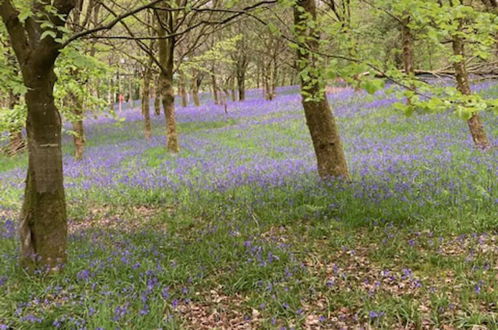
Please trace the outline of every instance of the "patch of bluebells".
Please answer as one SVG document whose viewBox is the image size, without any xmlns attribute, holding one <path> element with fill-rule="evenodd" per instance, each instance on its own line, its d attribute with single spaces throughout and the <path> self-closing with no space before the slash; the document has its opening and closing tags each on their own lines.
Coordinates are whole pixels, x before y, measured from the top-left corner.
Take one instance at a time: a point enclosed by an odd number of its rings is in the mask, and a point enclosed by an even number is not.
<svg viewBox="0 0 498 330">
<path fill-rule="evenodd" d="M 127 189 L 154 191 L 188 192 L 193 199 L 203 192 L 228 192 L 246 187 L 251 188 L 255 196 L 271 191 L 270 187 L 280 187 L 328 200 L 328 207 L 312 211 L 312 218 L 331 217 L 345 207 L 336 193 L 349 190 L 354 198 L 364 204 L 380 205 L 385 201 L 396 200 L 400 209 L 416 206 L 421 208 L 443 202 L 440 196 L 449 196 L 447 202 L 464 203 L 478 191 L 483 200 L 490 205 L 498 205 L 497 183 L 486 181 L 498 175 L 497 150 L 486 153 L 468 152 L 461 168 L 452 170 L 465 179 L 457 180 L 445 175 L 459 156 L 454 150 L 472 150 L 472 142 L 463 123 L 447 114 L 406 118 L 386 111 L 396 100 L 380 92 L 372 100 L 362 101 L 367 96 L 348 89 L 329 97 L 341 125 L 349 163 L 354 180 L 346 186 L 334 181 L 320 182 L 316 175 L 315 161 L 299 102 L 301 97 L 294 93 L 295 88 L 280 89 L 282 95 L 271 103 L 257 98 L 257 91 L 244 103 L 230 103 L 228 116 L 221 107 L 210 103 L 198 108 L 191 106 L 177 109 L 179 123 L 232 121 L 227 126 L 181 134 L 180 141 L 185 152 L 172 159 L 165 156 L 157 166 L 149 166 L 143 156 L 149 149 L 164 146 L 164 137 L 156 136 L 149 142 L 131 137 L 127 139 L 129 124 L 140 128 L 142 117 L 136 108 L 118 114 L 127 120 L 122 126 L 111 126 L 115 120 L 107 118 L 86 120 L 88 140 L 97 140 L 104 134 L 122 134 L 122 141 L 87 148 L 84 161 L 78 162 L 68 156 L 64 159 L 67 192 L 71 199 L 87 191 L 126 193 Z M 88 251 L 77 251 L 79 259 L 87 261 L 71 278 L 86 283 L 96 297 L 103 297 L 112 303 L 112 321 L 119 323 L 138 304 L 134 312 L 146 318 L 157 301 L 166 302 L 174 308 L 188 301 L 190 283 L 162 283 L 162 265 L 173 271 L 178 265 L 155 248 L 163 245 L 163 233 L 157 233 L 144 250 L 120 234 L 102 230 L 71 233 L 70 241 L 89 241 L 92 246 Z M 290 246 L 249 236 L 242 244 L 241 261 L 247 265 L 259 267 L 265 271 L 284 261 L 282 256 L 296 264 Z M 86 298 L 73 291 L 68 278 L 66 283 L 47 288 L 48 301 L 32 300 L 18 306 L 16 316 L 26 323 L 39 323 L 44 320 L 29 311 L 37 306 L 62 306 L 70 304 L 83 304 Z M 279 291 L 287 292 L 300 271 L 298 267 L 284 265 L 279 278 L 258 282 L 257 288 L 273 301 L 280 301 Z M 438 129 L 424 134 L 391 134 L 365 135 L 367 125 L 394 125 L 404 122 L 415 127 L 436 119 L 439 123 Z M 21 193 L 24 183 L 25 169 L 19 168 L 0 173 L 0 183 Z M 381 275 L 391 283 L 406 281 L 415 289 L 422 285 L 410 269 L 403 269 L 401 274 L 386 271 Z M 246 209 L 250 215 L 269 201 L 256 197 L 248 204 L 246 199 L 236 200 L 224 210 L 227 214 L 233 209 Z M 128 277 L 116 291 L 106 286 L 106 274 L 115 269 L 125 270 Z M 13 240 L 16 234 L 15 222 L 11 219 L 0 217 L 0 239 Z M 81 319 L 55 319 L 53 327 L 71 326 L 82 329 Z M 287 199 L 278 201 L 291 209 L 301 207 L 301 201 L 289 193 Z M 223 230 L 215 225 L 199 232 L 200 239 Z M 386 116 L 376 116 L 370 121 L 357 120 L 374 112 L 385 112 Z M 94 307 L 88 307 L 88 317 L 97 313 L 99 305 L 106 302 L 92 302 Z M 369 311 L 369 319 L 380 319 L 385 312 Z M 233 239 L 241 235 L 240 229 L 227 231 Z M 341 281 L 327 280 L 326 287 L 335 288 Z M 487 174 L 478 184 L 480 188 L 476 188 L 475 175 Z M 250 140 L 254 148 L 234 147 Z M 486 118 L 488 125 L 498 125 L 497 118 Z M 334 266 L 333 271 L 344 279 L 347 275 Z M 483 283 L 479 282 L 474 287 L 475 293 L 480 294 Z M 3 274 L 0 278 L 0 288 L 9 279 Z M 163 119 L 154 117 L 155 126 L 162 125 Z M 101 251 L 113 251 L 101 260 Z M 283 309 L 290 310 L 289 303 L 282 302 Z M 205 265 L 199 265 L 199 273 L 204 273 Z M 304 311 L 298 308 L 294 313 L 301 315 Z M 407 243 L 416 247 L 416 240 Z M 286 131 L 290 126 L 292 135 Z"/>
</svg>

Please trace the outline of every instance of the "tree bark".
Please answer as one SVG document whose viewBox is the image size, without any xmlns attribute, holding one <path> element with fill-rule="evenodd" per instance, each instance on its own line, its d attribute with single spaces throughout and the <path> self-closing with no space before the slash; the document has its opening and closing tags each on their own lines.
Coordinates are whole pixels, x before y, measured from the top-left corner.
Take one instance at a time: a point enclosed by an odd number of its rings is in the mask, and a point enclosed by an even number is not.
<svg viewBox="0 0 498 330">
<path fill-rule="evenodd" d="M 246 99 L 245 86 L 245 72 L 244 74 L 238 75 L 237 76 L 237 84 L 239 97 L 239 101 L 243 101 Z"/>
<path fill-rule="evenodd" d="M 244 101 L 246 97 L 245 92 L 245 87 L 246 73 L 248 65 L 249 62 L 247 57 L 245 54 L 241 54 L 238 60 L 236 67 L 236 73 L 237 85 L 239 93 L 239 101 Z M 259 81 L 258 83 L 258 88 L 259 86 Z"/>
<path fill-rule="evenodd" d="M 297 54 L 299 71 L 307 70 L 308 74 L 308 78 L 301 74 L 301 84 L 302 102 L 304 109 L 306 120 L 311 136 L 317 160 L 318 172 L 321 178 L 335 177 L 348 178 L 349 174 L 341 140 L 336 123 L 324 91 L 324 86 L 320 86 L 323 79 L 316 54 L 319 46 L 319 33 L 308 24 L 310 19 L 316 22 L 316 7 L 315 0 L 298 0 L 294 6 L 294 20 L 295 24 L 296 38 L 301 41 Z M 304 8 L 304 12 L 300 11 Z"/>
<path fill-rule="evenodd" d="M 182 107 L 187 107 L 188 105 L 188 94 L 186 90 L 185 74 L 182 72 L 180 72 L 179 89 L 179 93 L 181 97 L 181 101 Z"/>
<path fill-rule="evenodd" d="M 155 81 L 154 95 L 155 93 L 154 102 L 154 111 L 156 116 L 160 116 L 161 112 L 162 95 L 161 90 L 162 92 L 161 85 L 161 79 L 159 75 Z"/>
<path fill-rule="evenodd" d="M 409 75 L 414 75 L 415 71 L 414 66 L 414 58 L 413 35 L 411 30 L 408 24 L 410 23 L 410 17 L 406 16 L 403 20 L 402 27 L 402 32 L 403 54 L 403 61 L 405 73 Z"/>
<path fill-rule="evenodd" d="M 75 121 L 74 119 L 72 123 L 74 134 L 73 138 L 75 149 L 75 160 L 82 160 L 84 152 L 86 141 L 83 118 L 83 106 L 82 102 L 78 99 L 76 95 L 70 95 L 73 115 L 75 116 Z"/>
<path fill-rule="evenodd" d="M 144 69 L 143 77 L 142 94 L 142 114 L 144 118 L 144 135 L 146 140 L 150 141 L 152 134 L 152 129 L 150 111 L 150 91 L 152 74 L 150 65 Z"/>
<path fill-rule="evenodd" d="M 403 56 L 403 63 L 405 74 L 407 74 L 410 78 L 414 78 L 415 73 L 414 62 L 414 48 L 413 46 L 414 40 L 412 32 L 409 26 L 410 20 L 410 16 L 405 12 L 405 16 L 402 20 L 402 34 Z M 407 99 L 407 103 L 410 104 L 413 102 L 409 96 Z"/>
<path fill-rule="evenodd" d="M 465 62 L 465 57 L 464 42 L 460 36 L 454 35 L 452 41 L 453 54 L 460 57 L 459 61 L 454 62 L 453 65 L 455 72 L 455 77 L 458 91 L 465 95 L 471 95 L 471 92 L 468 74 Z M 478 113 L 473 113 L 471 117 L 467 122 L 472 138 L 476 146 L 481 149 L 485 149 L 489 148 L 490 144 L 480 117 Z"/>
<path fill-rule="evenodd" d="M 195 74 L 193 79 L 192 82 L 192 96 L 194 104 L 197 107 L 201 105 L 201 104 L 199 96 L 199 90 L 202 80 L 201 76 L 200 76 L 197 74 L 199 73 Z"/>
<path fill-rule="evenodd" d="M 39 15 L 48 18 L 54 27 L 63 27 L 66 23 L 63 17 L 67 17 L 75 6 L 75 1 L 65 0 L 51 2 L 57 16 L 37 2 L 32 4 L 33 16 L 27 18 L 24 24 L 20 22 L 17 10 L 10 0 L 2 0 L 0 4 L 0 16 L 5 24 L 22 73 L 23 81 L 28 90 L 25 96 L 28 112 L 26 125 L 28 146 L 28 167 L 25 194 L 19 228 L 21 244 L 20 258 L 21 264 L 30 270 L 38 270 L 52 272 L 58 271 L 66 261 L 67 233 L 67 221 L 65 195 L 63 181 L 63 169 L 61 139 L 61 117 L 55 105 L 53 91 L 56 78 L 54 71 L 55 62 L 59 54 L 61 45 L 53 39 L 62 38 L 61 30 L 50 28 L 57 31 L 55 37 L 45 36 L 42 40 L 44 29 L 35 17 Z"/>
<path fill-rule="evenodd" d="M 47 267 L 49 271 L 57 271 L 66 260 L 67 230 L 65 196 L 63 182 L 63 170 L 61 140 L 61 119 L 53 99 L 53 89 L 56 78 L 53 69 L 53 64 L 39 68 L 44 64 L 35 62 L 25 69 L 25 82 L 29 89 L 25 96 L 28 109 L 27 128 L 28 139 L 29 161 L 24 203 L 22 208 L 20 228 L 21 248 L 21 264 L 30 269 L 43 268 Z"/>
<path fill-rule="evenodd" d="M 171 152 L 175 153 L 179 152 L 179 147 L 175 114 L 175 98 L 173 86 L 174 60 L 175 38 L 173 37 L 167 39 L 165 38 L 167 31 L 162 27 L 159 30 L 159 37 L 161 38 L 159 41 L 159 61 L 161 65 L 160 74 L 160 84 L 162 91 L 162 100 L 166 123 L 167 149 Z M 170 31 L 173 31 L 173 17 L 171 12 L 160 11 L 159 16 L 162 21 L 161 27 L 162 26 L 168 26 Z"/>
<path fill-rule="evenodd" d="M 211 74 L 212 91 L 214 103 L 217 105 L 218 105 L 222 104 L 220 102 L 219 90 L 216 77 L 214 74 Z"/>
</svg>

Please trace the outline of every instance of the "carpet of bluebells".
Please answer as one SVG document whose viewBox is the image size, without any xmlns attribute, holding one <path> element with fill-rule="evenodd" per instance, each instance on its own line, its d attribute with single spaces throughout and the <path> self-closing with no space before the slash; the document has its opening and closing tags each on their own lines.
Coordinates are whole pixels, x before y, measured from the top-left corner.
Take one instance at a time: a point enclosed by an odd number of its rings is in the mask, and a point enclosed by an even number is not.
<svg viewBox="0 0 498 330">
<path fill-rule="evenodd" d="M 17 265 L 16 217 L 21 204 L 27 156 L 0 159 L 0 329 L 214 329 L 267 329 L 412 328 L 498 328 L 498 147 L 483 152 L 474 148 L 465 122 L 448 113 L 435 115 L 418 114 L 408 118 L 394 110 L 395 96 L 383 91 L 372 95 L 343 88 L 328 96 L 339 123 L 352 176 L 351 182 L 318 180 L 314 155 L 296 87 L 283 87 L 274 101 L 263 101 L 259 90 L 250 91 L 248 101 L 228 103 L 228 112 L 206 99 L 201 107 L 190 106 L 177 109 L 182 152 L 174 156 L 165 150 L 164 117 L 155 117 L 152 141 L 143 139 L 143 125 L 138 103 L 131 104 L 115 117 L 100 116 L 86 121 L 88 143 L 84 161 L 74 161 L 70 135 L 65 136 L 65 179 L 69 216 L 69 261 L 64 273 L 49 277 L 27 275 Z M 498 117 L 483 115 L 493 145 L 498 146 Z M 498 97 L 498 85 L 486 83 L 473 88 L 488 97 Z"/>
</svg>

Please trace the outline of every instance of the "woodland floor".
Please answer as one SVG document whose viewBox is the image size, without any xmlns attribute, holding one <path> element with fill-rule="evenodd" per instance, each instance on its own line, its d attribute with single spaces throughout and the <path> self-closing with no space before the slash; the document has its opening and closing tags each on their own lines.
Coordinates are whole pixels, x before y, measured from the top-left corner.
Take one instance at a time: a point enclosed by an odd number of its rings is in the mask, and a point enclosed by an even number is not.
<svg viewBox="0 0 498 330">
<path fill-rule="evenodd" d="M 340 124 L 353 182 L 320 182 L 316 176 L 313 153 L 295 88 L 282 88 L 275 102 L 262 101 L 254 90 L 246 102 L 229 104 L 229 115 L 213 104 L 178 109 L 182 153 L 174 156 L 164 151 L 163 118 L 154 119 L 154 139 L 144 141 L 138 107 L 118 114 L 128 119 L 120 124 L 109 118 L 87 120 L 88 144 L 85 161 L 74 162 L 69 135 L 65 141 L 65 169 L 70 228 L 69 262 L 63 274 L 48 278 L 31 277 L 18 268 L 15 223 L 22 196 L 26 156 L 0 159 L 0 329 L 120 329 L 302 329 L 406 329 L 498 329 L 498 148 L 483 153 L 474 149 L 464 122 L 449 114 L 404 116 L 395 112 L 393 96 L 382 92 L 372 95 L 343 90 L 329 96 Z M 494 144 L 498 145 L 498 117 L 483 115 Z M 489 97 L 498 96 L 498 87 L 487 84 L 475 88 Z"/>
</svg>

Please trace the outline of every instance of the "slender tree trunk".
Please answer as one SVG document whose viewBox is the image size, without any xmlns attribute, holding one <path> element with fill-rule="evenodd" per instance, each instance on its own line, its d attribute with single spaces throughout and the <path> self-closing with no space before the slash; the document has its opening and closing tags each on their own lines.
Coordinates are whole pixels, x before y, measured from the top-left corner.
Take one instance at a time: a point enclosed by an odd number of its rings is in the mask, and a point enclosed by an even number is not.
<svg viewBox="0 0 498 330">
<path fill-rule="evenodd" d="M 246 97 L 246 93 L 245 92 L 246 88 L 245 86 L 246 76 L 246 72 L 249 64 L 247 56 L 244 54 L 242 54 L 238 61 L 236 68 L 236 75 L 237 85 L 239 93 L 239 101 L 244 101 Z M 257 86 L 259 89 L 259 71 L 258 69 L 257 80 Z"/>
<path fill-rule="evenodd" d="M 197 107 L 201 105 L 199 95 L 199 87 L 198 78 L 194 78 L 192 84 L 192 96 L 194 104 Z"/>
<path fill-rule="evenodd" d="M 216 77 L 214 74 L 211 74 L 212 91 L 214 102 L 216 105 L 220 105 L 221 103 L 220 104 L 219 90 Z"/>
<path fill-rule="evenodd" d="M 134 100 L 133 96 L 134 94 L 133 81 L 134 77 L 132 76 L 130 76 L 129 83 L 129 95 L 128 100 L 130 107 L 130 108 L 134 108 Z"/>
<path fill-rule="evenodd" d="M 180 72 L 179 91 L 179 93 L 181 97 L 181 101 L 182 107 L 187 107 L 188 105 L 188 94 L 186 90 L 185 74 L 182 72 Z"/>
<path fill-rule="evenodd" d="M 155 96 L 154 101 L 154 106 L 155 114 L 156 116 L 160 116 L 161 112 L 161 105 L 162 99 L 161 86 L 160 77 L 159 75 L 155 81 L 155 85 L 154 92 Z"/>
<path fill-rule="evenodd" d="M 160 75 L 162 94 L 162 100 L 166 123 L 167 149 L 171 152 L 175 153 L 179 152 L 179 147 L 175 114 L 175 98 L 173 86 L 174 60 L 175 38 L 171 38 L 165 39 L 167 31 L 161 27 L 159 34 L 160 39 L 159 42 L 159 61 L 162 67 Z M 163 24 L 169 25 L 169 30 L 173 32 L 173 18 L 171 12 L 161 12 L 160 15 Z"/>
<path fill-rule="evenodd" d="M 241 72 L 238 72 L 237 77 L 237 84 L 239 96 L 239 101 L 244 101 L 246 97 L 245 78 L 245 71 L 241 70 Z M 259 80 L 258 82 L 258 88 L 259 86 Z"/>
<path fill-rule="evenodd" d="M 110 109 L 110 110 L 114 112 L 115 110 L 114 103 L 115 105 L 114 92 L 114 83 L 113 78 L 110 78 L 109 81 L 109 82 L 108 101 Z"/>
<path fill-rule="evenodd" d="M 86 141 L 83 118 L 83 106 L 81 101 L 74 95 L 70 95 L 72 107 L 72 111 L 76 118 L 72 123 L 73 129 L 75 134 L 73 138 L 75 149 L 75 159 L 79 161 L 83 159 L 84 150 Z"/>
<path fill-rule="evenodd" d="M 236 102 L 237 100 L 237 92 L 235 88 L 234 81 L 235 79 L 232 77 L 230 80 L 230 90 L 231 100 L 232 102 Z"/>
<path fill-rule="evenodd" d="M 278 66 L 276 53 L 273 60 L 272 83 L 271 84 L 271 90 L 272 98 L 273 100 L 276 96 L 276 91 L 278 75 Z"/>
<path fill-rule="evenodd" d="M 257 89 L 261 88 L 261 63 L 257 63 L 256 81 L 256 85 Z"/>
<path fill-rule="evenodd" d="M 149 141 L 152 136 L 152 129 L 150 111 L 150 89 L 152 73 L 149 65 L 144 71 L 143 77 L 142 96 L 142 114 L 144 118 L 144 133 L 145 139 Z"/>
<path fill-rule="evenodd" d="M 295 29 L 298 40 L 304 40 L 304 44 L 301 44 L 297 52 L 298 60 L 298 66 L 301 72 L 305 69 L 308 73 L 308 78 L 301 74 L 301 88 L 303 99 L 302 101 L 304 109 L 306 120 L 311 136 L 317 159 L 318 174 L 323 178 L 332 177 L 348 178 L 349 174 L 341 140 L 336 123 L 327 99 L 324 90 L 320 84 L 323 79 L 320 68 L 316 66 L 318 62 L 315 52 L 318 51 L 319 43 L 319 33 L 314 29 L 309 27 L 309 19 L 316 21 L 316 7 L 315 0 L 298 0 L 294 8 Z M 302 8 L 305 12 L 300 12 Z"/>
<path fill-rule="evenodd" d="M 20 228 L 21 246 L 21 261 L 23 265 L 31 269 L 47 266 L 49 271 L 56 271 L 66 261 L 67 231 L 65 196 L 63 181 L 63 170 L 61 140 L 61 119 L 53 99 L 53 89 L 56 78 L 53 69 L 53 65 L 45 67 L 38 62 L 23 70 L 26 84 L 28 88 L 26 95 L 26 102 L 28 109 L 27 128 L 29 156 L 29 161 L 24 203 L 22 208 Z"/>
<path fill-rule="evenodd" d="M 469 95 L 472 93 L 470 87 L 468 73 L 466 68 L 465 59 L 464 43 L 460 36 L 453 36 L 452 42 L 453 54 L 461 59 L 453 64 L 455 71 L 455 77 L 457 85 L 457 89 L 464 95 Z M 473 141 L 478 148 L 484 149 L 488 148 L 490 144 L 480 117 L 478 113 L 474 113 L 467 122 Z"/>
<path fill-rule="evenodd" d="M 414 62 L 414 49 L 413 44 L 414 40 L 412 32 L 409 26 L 410 20 L 410 16 L 405 12 L 405 16 L 402 20 L 402 33 L 403 55 L 403 64 L 405 72 L 410 78 L 414 78 L 415 73 Z M 410 96 L 407 100 L 408 105 L 412 103 Z"/>
</svg>

